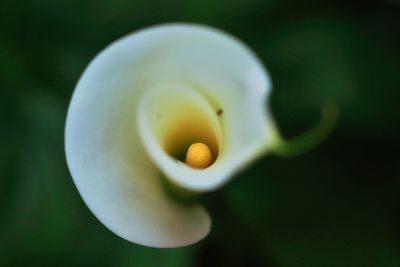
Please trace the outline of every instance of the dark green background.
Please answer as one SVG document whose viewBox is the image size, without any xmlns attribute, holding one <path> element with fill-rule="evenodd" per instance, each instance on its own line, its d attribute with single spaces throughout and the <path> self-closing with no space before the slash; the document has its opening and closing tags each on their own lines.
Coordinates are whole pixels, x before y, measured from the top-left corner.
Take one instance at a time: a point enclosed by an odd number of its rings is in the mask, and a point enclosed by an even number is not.
<svg viewBox="0 0 400 267">
<path fill-rule="evenodd" d="M 110 1 L 2 0 L 0 4 L 0 135 L 0 266 L 254 266 L 289 267 L 400 267 L 400 168 L 399 153 L 400 93 L 400 4 L 397 0 L 365 1 L 266 1 L 256 0 L 194 1 L 139 1 L 117 0 Z M 266 156 L 219 191 L 205 195 L 202 200 L 213 218 L 212 231 L 206 239 L 188 248 L 160 250 L 132 244 L 118 237 L 105 228 L 87 209 L 74 186 L 66 165 L 63 146 L 63 131 L 68 104 L 77 80 L 90 60 L 109 43 L 126 34 L 146 26 L 174 21 L 203 23 L 220 28 L 238 37 L 250 46 L 268 67 L 274 86 L 271 102 L 272 111 L 284 135 L 291 137 L 306 130 L 318 120 L 321 104 L 330 99 L 339 104 L 341 111 L 339 125 L 329 139 L 316 149 L 304 155 L 288 159 Z"/>
</svg>

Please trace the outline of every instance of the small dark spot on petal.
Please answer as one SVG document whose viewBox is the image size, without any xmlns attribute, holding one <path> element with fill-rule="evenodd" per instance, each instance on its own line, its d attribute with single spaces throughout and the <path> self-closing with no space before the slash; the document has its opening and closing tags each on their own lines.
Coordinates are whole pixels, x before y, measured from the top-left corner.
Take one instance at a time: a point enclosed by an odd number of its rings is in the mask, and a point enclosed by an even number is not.
<svg viewBox="0 0 400 267">
<path fill-rule="evenodd" d="M 218 109 L 217 112 L 218 117 L 219 116 L 223 114 L 223 110 L 222 109 Z"/>
</svg>

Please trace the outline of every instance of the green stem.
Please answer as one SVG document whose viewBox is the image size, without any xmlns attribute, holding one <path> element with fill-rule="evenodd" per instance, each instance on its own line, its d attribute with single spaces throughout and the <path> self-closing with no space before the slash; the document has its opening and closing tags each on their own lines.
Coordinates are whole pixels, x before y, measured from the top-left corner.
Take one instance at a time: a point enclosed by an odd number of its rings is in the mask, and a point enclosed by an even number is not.
<svg viewBox="0 0 400 267">
<path fill-rule="evenodd" d="M 299 155 L 305 153 L 314 148 L 323 142 L 331 133 L 335 127 L 338 121 L 339 109 L 336 103 L 331 102 L 327 102 L 322 106 L 321 113 L 321 119 L 314 127 L 302 134 L 289 140 L 284 140 L 281 136 L 277 135 L 276 145 L 272 148 L 272 152 L 280 156 L 285 157 L 290 157 Z"/>
</svg>

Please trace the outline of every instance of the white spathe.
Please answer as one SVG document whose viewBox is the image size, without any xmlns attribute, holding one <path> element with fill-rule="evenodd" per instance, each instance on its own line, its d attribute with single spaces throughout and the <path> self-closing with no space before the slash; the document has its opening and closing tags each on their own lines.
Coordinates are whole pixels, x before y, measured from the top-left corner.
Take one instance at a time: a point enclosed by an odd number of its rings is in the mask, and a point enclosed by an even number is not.
<svg viewBox="0 0 400 267">
<path fill-rule="evenodd" d="M 191 244 L 206 236 L 210 228 L 209 214 L 198 204 L 180 203 L 166 192 L 162 179 L 168 179 L 173 183 L 189 191 L 202 192 L 214 190 L 226 182 L 235 173 L 257 157 L 266 152 L 274 140 L 274 127 L 265 106 L 270 90 L 270 80 L 265 70 L 251 51 L 239 41 L 224 33 L 208 27 L 189 24 L 170 24 L 145 29 L 118 40 L 109 46 L 92 61 L 82 76 L 75 90 L 69 107 L 65 132 L 65 146 L 68 165 L 75 183 L 84 201 L 100 221 L 116 234 L 132 242 L 155 247 L 176 247 Z M 191 168 L 175 158 L 176 154 L 193 142 L 205 142 L 214 153 L 215 163 L 204 170 Z"/>
</svg>

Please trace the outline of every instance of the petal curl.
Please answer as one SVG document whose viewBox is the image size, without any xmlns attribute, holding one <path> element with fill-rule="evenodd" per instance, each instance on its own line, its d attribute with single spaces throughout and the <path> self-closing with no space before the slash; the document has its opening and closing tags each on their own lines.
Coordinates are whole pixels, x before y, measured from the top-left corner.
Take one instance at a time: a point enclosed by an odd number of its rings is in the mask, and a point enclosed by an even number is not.
<svg viewBox="0 0 400 267">
<path fill-rule="evenodd" d="M 158 53 L 154 56 L 151 50 L 144 51 L 143 55 L 147 63 L 143 69 L 143 73 L 147 77 L 144 96 L 139 106 L 139 129 L 144 143 L 150 156 L 154 161 L 173 182 L 189 190 L 202 192 L 216 189 L 226 182 L 238 171 L 261 154 L 266 152 L 275 140 L 276 130 L 266 109 L 266 103 L 270 90 L 270 80 L 262 65 L 249 49 L 239 41 L 228 35 L 214 29 L 191 25 L 174 25 L 157 28 L 153 28 L 149 34 L 153 35 L 155 43 L 159 44 Z M 159 130 L 155 130 L 153 119 L 168 113 L 177 105 L 179 101 L 186 101 L 190 105 L 199 107 L 202 112 L 182 111 L 186 114 L 192 113 L 194 121 L 203 124 L 203 128 L 212 128 L 218 140 L 218 154 L 215 163 L 208 168 L 203 170 L 193 169 L 176 160 L 165 147 L 164 141 L 165 137 L 159 136 Z M 187 139 L 204 138 L 204 134 L 197 134 L 177 128 L 183 133 L 177 136 L 176 145 L 180 147 L 181 139 Z M 167 100 L 165 90 L 169 90 L 171 95 L 178 96 L 187 95 L 182 99 Z M 215 121 L 219 122 L 221 130 L 214 126 Z M 203 113 L 202 119 L 198 120 L 198 113 Z M 172 124 L 163 127 L 173 128 Z M 185 123 L 190 126 L 190 119 Z M 164 35 L 159 32 L 168 33 Z"/>
</svg>

